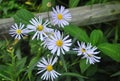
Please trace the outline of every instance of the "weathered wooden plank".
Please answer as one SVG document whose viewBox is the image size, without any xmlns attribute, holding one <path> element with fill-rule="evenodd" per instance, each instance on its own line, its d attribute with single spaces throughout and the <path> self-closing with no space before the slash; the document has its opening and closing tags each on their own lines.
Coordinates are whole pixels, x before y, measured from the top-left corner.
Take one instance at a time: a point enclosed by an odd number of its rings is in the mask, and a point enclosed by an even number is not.
<svg viewBox="0 0 120 81">
<path fill-rule="evenodd" d="M 83 26 L 93 24 L 105 22 L 115 20 L 120 19 L 120 3 L 109 3 L 105 4 L 97 4 L 90 6 L 92 5 L 86 6 L 84 6 L 75 8 L 69 9 L 72 15 L 72 19 L 71 23 L 76 25 Z M 0 37 L 4 35 L 8 34 L 8 31 L 12 24 L 14 23 L 13 18 L 8 18 L 6 19 L 0 19 Z M 47 14 L 49 13 L 46 12 L 37 14 L 35 15 L 38 16 L 40 15 L 44 17 L 42 18 L 47 18 Z"/>
</svg>

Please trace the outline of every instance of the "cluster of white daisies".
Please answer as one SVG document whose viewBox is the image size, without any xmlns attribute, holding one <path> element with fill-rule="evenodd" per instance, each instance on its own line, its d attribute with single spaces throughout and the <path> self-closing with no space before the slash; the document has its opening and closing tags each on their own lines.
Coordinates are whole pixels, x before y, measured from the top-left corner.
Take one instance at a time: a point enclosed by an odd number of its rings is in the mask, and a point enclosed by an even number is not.
<svg viewBox="0 0 120 81">
<path fill-rule="evenodd" d="M 63 33 L 56 29 L 51 28 L 50 25 L 51 24 L 52 26 L 64 28 L 65 25 L 69 25 L 69 22 L 71 19 L 72 18 L 70 12 L 69 14 L 69 10 L 62 6 L 56 6 L 56 8 L 52 8 L 53 10 L 50 15 L 50 21 L 46 20 L 45 23 L 40 15 L 38 18 L 32 18 L 29 22 L 31 23 L 25 27 L 25 25 L 21 23 L 18 25 L 16 24 L 11 26 L 13 27 L 10 28 L 10 32 L 9 34 L 16 39 L 20 40 L 23 36 L 27 36 L 29 32 L 30 33 L 33 32 L 34 34 L 32 38 L 32 40 L 36 38 L 44 42 L 40 45 L 42 45 L 46 48 L 50 50 L 53 55 L 61 56 L 60 55 L 60 54 L 64 54 L 70 50 L 70 46 L 72 45 L 72 39 L 69 38 L 69 35 L 65 36 L 64 35 Z M 60 75 L 62 75 L 61 74 L 55 71 L 53 67 L 53 65 L 57 62 L 58 58 L 53 56 L 52 56 L 48 58 L 47 59 L 43 57 L 38 63 L 37 66 L 39 71 L 38 74 L 40 73 L 44 73 L 43 74 L 41 77 L 41 79 L 46 80 L 52 80 L 52 81 Z M 99 57 L 95 55 L 100 53 L 98 52 L 96 52 L 97 47 L 91 45 L 91 43 L 88 43 L 87 45 L 83 42 L 79 43 L 81 42 L 77 41 L 78 47 L 71 49 L 73 50 L 77 53 L 78 57 L 79 55 L 81 56 L 82 54 L 82 58 L 87 58 L 86 63 L 94 64 L 96 62 L 100 62 L 100 57 Z"/>
</svg>

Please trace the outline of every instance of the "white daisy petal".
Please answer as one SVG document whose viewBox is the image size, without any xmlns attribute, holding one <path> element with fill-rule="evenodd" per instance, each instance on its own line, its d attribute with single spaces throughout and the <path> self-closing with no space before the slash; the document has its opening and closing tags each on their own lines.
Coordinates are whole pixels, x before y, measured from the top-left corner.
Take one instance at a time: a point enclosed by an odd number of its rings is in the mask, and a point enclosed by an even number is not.
<svg viewBox="0 0 120 81">
<path fill-rule="evenodd" d="M 16 39 L 20 40 L 20 39 L 24 37 L 22 36 L 27 36 L 27 32 L 24 32 L 28 30 L 24 29 L 24 27 L 25 25 L 21 23 L 18 25 L 15 23 L 16 24 L 12 25 L 9 31 L 9 34 Z"/>
<path fill-rule="evenodd" d="M 38 70 L 39 70 L 37 74 L 43 73 L 43 75 L 41 77 L 42 80 L 50 80 L 50 81 L 52 80 L 53 81 L 55 78 L 57 78 L 59 75 L 62 75 L 60 73 L 57 72 L 53 69 L 53 66 L 57 62 L 57 57 L 53 58 L 53 56 L 48 58 L 47 60 L 44 57 L 40 60 L 40 62 L 38 62 L 37 67 L 38 67 Z M 44 65 L 45 67 L 43 67 Z M 43 72 L 44 72 L 44 73 Z"/>
<path fill-rule="evenodd" d="M 49 50 L 51 50 L 52 55 L 53 54 L 57 53 L 58 57 L 61 53 L 63 54 L 66 52 L 64 51 L 69 51 L 71 45 L 72 45 L 71 41 L 72 43 L 72 40 L 67 38 L 70 36 L 66 36 L 64 39 L 63 34 L 60 33 L 60 31 L 55 31 L 53 36 L 49 37 L 52 39 L 49 39 L 49 41 L 47 45 Z"/>
<path fill-rule="evenodd" d="M 31 24 L 29 25 L 27 25 L 28 32 L 34 32 L 34 34 L 32 38 L 33 39 L 37 38 L 38 41 L 39 39 L 42 40 L 44 40 L 42 39 L 48 35 L 44 32 L 46 32 L 50 29 L 46 26 L 48 26 L 50 22 L 48 20 L 43 23 L 43 20 L 41 16 L 37 17 L 39 18 L 32 18 L 30 21 Z"/>
<path fill-rule="evenodd" d="M 51 8 L 54 10 L 51 12 L 51 18 L 53 25 L 58 25 L 60 27 L 64 27 L 65 25 L 69 25 L 69 21 L 70 21 L 72 17 L 71 18 L 71 14 L 70 14 L 68 9 L 64 9 L 66 8 L 63 6 L 56 6 L 55 8 Z"/>
<path fill-rule="evenodd" d="M 99 52 L 95 52 L 95 50 L 93 51 L 94 50 L 90 50 L 92 49 L 92 45 L 90 46 L 91 48 L 87 49 L 87 53 L 85 54 L 85 58 L 87 58 L 89 63 L 92 64 L 97 63 L 95 62 L 100 62 L 101 57 L 96 56 L 94 55 L 99 54 Z"/>
<path fill-rule="evenodd" d="M 78 47 L 77 48 L 73 48 L 74 51 L 77 52 L 77 55 L 82 55 L 86 54 L 86 50 L 87 51 L 84 41 L 83 43 L 82 41 L 80 45 L 79 41 L 77 41 Z"/>
<path fill-rule="evenodd" d="M 97 53 L 96 49 L 97 51 L 97 47 L 95 45 L 94 47 L 90 44 L 92 43 L 88 43 L 86 46 L 84 42 L 81 42 L 81 45 L 78 40 L 77 43 L 79 47 L 75 48 L 72 49 L 76 52 L 77 52 L 78 57 L 80 55 L 84 56 L 81 58 L 85 59 L 86 57 L 86 65 L 88 63 L 93 64 L 97 62 L 101 62 L 100 61 L 101 58 L 97 56 L 94 55 L 101 53 L 100 52 L 99 50 Z"/>
<path fill-rule="evenodd" d="M 69 47 L 65 46 L 63 46 L 63 48 L 65 51 L 69 51 Z"/>
<path fill-rule="evenodd" d="M 32 40 L 36 37 L 38 33 L 36 32 L 32 38 Z"/>
<path fill-rule="evenodd" d="M 62 54 L 65 54 L 64 50 L 61 48 Z"/>
<path fill-rule="evenodd" d="M 47 69 L 43 69 L 39 71 L 38 72 L 37 74 L 41 73 Z"/>
<path fill-rule="evenodd" d="M 60 56 L 60 49 L 57 50 L 57 55 Z"/>
</svg>

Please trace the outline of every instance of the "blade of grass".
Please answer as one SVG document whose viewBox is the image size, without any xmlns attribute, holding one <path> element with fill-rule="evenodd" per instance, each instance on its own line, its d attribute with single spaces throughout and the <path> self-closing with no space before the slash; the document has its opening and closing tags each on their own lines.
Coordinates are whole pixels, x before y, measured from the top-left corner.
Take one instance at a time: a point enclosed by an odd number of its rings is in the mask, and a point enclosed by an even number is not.
<svg viewBox="0 0 120 81">
<path fill-rule="evenodd" d="M 62 54 L 61 53 L 60 58 L 61 60 L 64 68 L 67 73 L 67 68 L 65 60 Z"/>
<path fill-rule="evenodd" d="M 13 80 L 8 77 L 0 73 L 0 76 L 4 78 L 4 80 L 11 81 Z"/>
<path fill-rule="evenodd" d="M 64 73 L 60 76 L 70 76 L 77 77 L 86 78 L 87 80 L 88 77 L 81 75 L 77 73 L 73 73 L 67 72 L 68 73 Z"/>
</svg>

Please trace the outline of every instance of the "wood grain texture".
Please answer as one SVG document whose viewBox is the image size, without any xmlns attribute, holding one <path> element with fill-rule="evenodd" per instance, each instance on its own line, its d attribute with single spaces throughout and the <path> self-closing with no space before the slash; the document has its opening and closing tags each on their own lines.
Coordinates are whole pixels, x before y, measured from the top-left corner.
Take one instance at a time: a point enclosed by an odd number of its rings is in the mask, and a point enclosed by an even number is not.
<svg viewBox="0 0 120 81">
<path fill-rule="evenodd" d="M 115 20 L 120 19 L 120 3 L 108 3 L 104 4 L 98 4 L 86 6 L 78 7 L 70 9 L 69 8 L 71 15 L 72 13 L 72 19 L 71 23 L 79 26 L 83 26 L 93 24 L 105 22 L 111 21 Z M 1 36 L 8 35 L 9 28 L 10 28 L 13 23 L 14 25 L 14 21 L 13 18 L 8 18 L 4 19 L 0 19 L 0 39 L 1 37 Z M 40 14 L 43 18 L 47 18 L 48 17 L 48 13 L 46 12 L 42 13 L 35 14 L 35 16 L 39 16 Z"/>
</svg>

